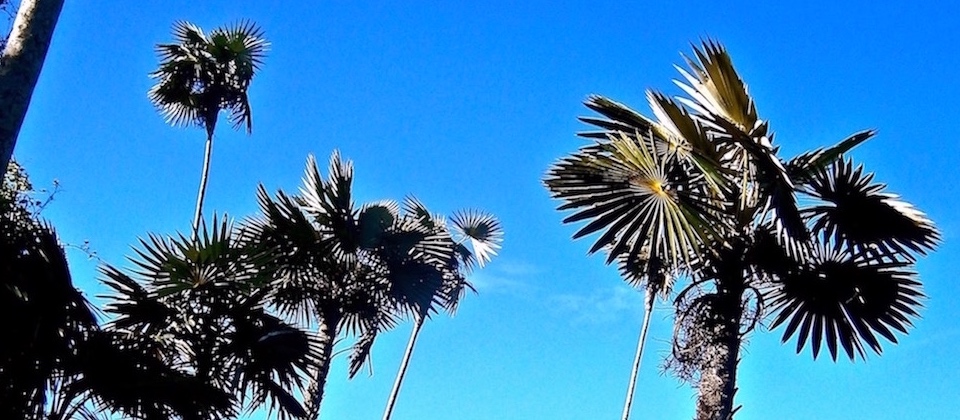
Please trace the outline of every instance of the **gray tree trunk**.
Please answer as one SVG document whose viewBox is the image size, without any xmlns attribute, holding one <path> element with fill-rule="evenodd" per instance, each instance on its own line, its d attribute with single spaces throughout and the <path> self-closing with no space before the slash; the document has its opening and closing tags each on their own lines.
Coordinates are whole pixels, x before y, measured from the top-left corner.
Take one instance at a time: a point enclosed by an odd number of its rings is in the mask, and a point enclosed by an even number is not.
<svg viewBox="0 0 960 420">
<path fill-rule="evenodd" d="M 622 414 L 622 420 L 629 420 L 638 375 L 644 350 L 645 343 L 651 316 L 654 305 L 656 294 L 653 290 L 648 288 L 645 295 L 644 319 L 641 330 L 638 342 L 637 349 L 632 369 L 626 398 Z"/>
<path fill-rule="evenodd" d="M 9 38 L 0 58 L 0 168 L 6 168 L 10 160 L 35 87 L 39 77 L 64 0 L 22 0 Z"/>
<path fill-rule="evenodd" d="M 203 164 L 199 189 L 197 199 L 195 214 L 193 221 L 193 239 L 197 241 L 202 215 L 202 210 L 205 197 L 205 192 L 207 184 L 211 159 L 213 138 L 211 133 L 209 133 L 205 144 L 205 148 Z"/>
<path fill-rule="evenodd" d="M 420 331 L 425 320 L 425 316 L 418 315 L 412 331 L 396 378 L 387 403 L 382 420 L 390 420 L 392 416 L 393 410 L 404 378 L 407 370 L 408 365 Z"/>
<path fill-rule="evenodd" d="M 741 341 L 740 334 L 740 325 L 743 314 L 742 298 L 743 290 L 720 290 L 716 304 L 712 338 L 708 354 L 704 356 L 705 362 L 698 385 L 698 398 L 696 408 L 696 420 L 731 420 L 735 412 L 734 401 L 736 390 L 736 375 Z"/>
</svg>

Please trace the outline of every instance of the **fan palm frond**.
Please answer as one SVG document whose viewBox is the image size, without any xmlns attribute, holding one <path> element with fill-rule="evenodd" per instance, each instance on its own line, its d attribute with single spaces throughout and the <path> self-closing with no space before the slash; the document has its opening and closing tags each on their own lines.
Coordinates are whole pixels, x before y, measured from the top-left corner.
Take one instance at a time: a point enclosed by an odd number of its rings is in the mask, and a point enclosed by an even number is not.
<svg viewBox="0 0 960 420">
<path fill-rule="evenodd" d="M 683 172 L 673 171 L 670 166 L 673 161 L 659 157 L 649 139 L 637 135 L 633 137 L 622 133 L 611 138 L 609 143 L 600 143 L 582 148 L 576 153 L 558 162 L 549 172 L 545 182 L 554 197 L 566 201 L 558 210 L 578 209 L 576 213 L 564 219 L 565 223 L 592 220 L 573 236 L 576 238 L 603 231 L 588 252 L 592 253 L 610 245 L 608 262 L 638 246 L 649 244 L 650 254 L 674 266 L 687 259 L 712 232 L 713 205 L 701 177 L 689 177 Z"/>
<path fill-rule="evenodd" d="M 883 192 L 886 185 L 873 183 L 873 173 L 865 173 L 862 166 L 854 166 L 851 160 L 845 160 L 816 173 L 809 186 L 810 195 L 824 202 L 805 210 L 813 221 L 813 230 L 830 238 L 837 247 L 844 245 L 859 251 L 876 253 L 892 259 L 904 259 L 911 262 L 915 260 L 914 254 L 924 255 L 940 242 L 941 236 L 931 220 L 918 210 L 895 195 Z"/>
<path fill-rule="evenodd" d="M 912 318 L 917 318 L 924 296 L 916 274 L 908 263 L 885 261 L 847 247 L 839 249 L 828 243 L 822 243 L 815 247 L 810 259 L 796 272 L 780 277 L 768 293 L 767 300 L 776 315 L 770 329 L 786 324 L 783 336 L 784 342 L 797 335 L 796 349 L 798 354 L 809 341 L 815 359 L 819 353 L 823 341 L 835 361 L 839 345 L 851 360 L 858 355 L 863 359 L 866 347 L 878 354 L 883 352 L 877 335 L 897 344 L 893 330 L 906 334 Z"/>
</svg>

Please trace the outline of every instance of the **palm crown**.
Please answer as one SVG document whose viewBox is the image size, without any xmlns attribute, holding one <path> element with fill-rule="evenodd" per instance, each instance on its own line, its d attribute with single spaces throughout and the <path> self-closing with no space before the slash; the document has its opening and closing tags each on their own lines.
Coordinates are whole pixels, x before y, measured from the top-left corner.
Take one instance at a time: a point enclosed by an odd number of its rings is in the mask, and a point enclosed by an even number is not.
<svg viewBox="0 0 960 420">
<path fill-rule="evenodd" d="M 703 360 L 706 348 L 717 345 L 719 338 L 702 336 L 711 321 L 705 314 L 717 314 L 726 324 L 725 336 L 736 337 L 769 314 L 773 328 L 785 324 L 784 341 L 796 335 L 798 352 L 809 342 L 816 358 L 824 341 L 834 359 L 840 346 L 851 359 L 868 349 L 881 353 L 878 335 L 896 343 L 893 330 L 905 333 L 924 297 L 911 264 L 940 241 L 940 234 L 922 213 L 890 193 L 842 155 L 873 136 L 873 131 L 859 132 L 831 147 L 818 149 L 784 161 L 766 122 L 759 117 L 753 101 L 722 45 L 706 40 L 687 61 L 688 70 L 678 68 L 683 79 L 675 82 L 686 95 L 674 99 L 654 91 L 647 96 L 655 118 L 648 118 L 622 104 L 597 95 L 589 98 L 585 105 L 601 115 L 580 119 L 600 129 L 579 134 L 594 141 L 554 165 L 544 181 L 554 197 L 564 201 L 559 210 L 574 210 L 563 222 L 588 222 L 573 237 L 599 234 L 589 252 L 608 251 L 608 263 L 618 259 L 627 281 L 669 293 L 672 279 L 686 276 L 691 284 L 676 295 L 678 334 L 673 359 L 689 379 L 706 376 L 717 363 Z"/>
<path fill-rule="evenodd" d="M 419 322 L 440 310 L 454 311 L 464 291 L 471 287 L 465 275 L 473 265 L 488 262 L 499 246 L 502 236 L 498 222 L 491 216 L 476 212 L 462 212 L 453 216 L 451 228 L 443 218 L 432 213 L 417 199 L 410 197 L 401 204 L 388 199 L 357 206 L 352 197 L 353 166 L 336 152 L 331 157 L 326 179 L 322 176 L 314 158 L 309 156 L 299 194 L 290 196 L 281 191 L 272 196 L 261 186 L 258 192 L 261 215 L 247 221 L 246 228 L 251 243 L 258 243 L 272 254 L 276 275 L 269 298 L 282 314 L 308 322 L 314 320 L 319 323 L 324 345 L 324 364 L 316 371 L 308 396 L 312 402 L 308 408 L 313 419 L 318 415 L 335 338 L 343 331 L 357 338 L 350 357 L 349 376 L 357 374 L 367 361 L 374 341 L 379 333 L 393 328 L 405 317 L 413 317 Z"/>
<path fill-rule="evenodd" d="M 247 95 L 248 87 L 255 74 L 261 68 L 269 43 L 263 38 L 261 29 L 249 22 L 242 22 L 230 27 L 218 28 L 205 35 L 201 29 L 190 23 L 181 21 L 174 25 L 174 43 L 157 45 L 157 52 L 161 61 L 159 68 L 150 75 L 157 82 L 147 95 L 169 123 L 179 126 L 194 124 L 205 128 L 212 136 L 220 110 L 227 110 L 230 121 L 236 126 L 245 126 L 248 133 L 252 128 L 252 113 Z"/>
</svg>

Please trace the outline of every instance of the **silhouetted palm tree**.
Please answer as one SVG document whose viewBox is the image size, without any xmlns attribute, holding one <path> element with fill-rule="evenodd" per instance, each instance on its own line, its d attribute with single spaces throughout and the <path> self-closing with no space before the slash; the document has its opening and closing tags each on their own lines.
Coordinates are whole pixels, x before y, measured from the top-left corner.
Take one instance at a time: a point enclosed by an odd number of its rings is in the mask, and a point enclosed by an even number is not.
<svg viewBox="0 0 960 420">
<path fill-rule="evenodd" d="M 350 357 L 349 373 L 351 377 L 363 367 L 378 333 L 394 328 L 402 317 L 411 316 L 421 325 L 424 319 L 441 308 L 453 309 L 467 284 L 458 265 L 473 258 L 464 244 L 454 241 L 442 220 L 432 215 L 418 200 L 410 198 L 401 205 L 392 201 L 380 201 L 356 207 L 352 197 L 353 168 L 351 162 L 344 162 L 336 151 L 331 157 L 327 180 L 322 177 L 314 158 L 310 155 L 299 194 L 292 197 L 280 191 L 272 198 L 261 186 L 258 195 L 262 215 L 247 222 L 248 242 L 259 244 L 272 252 L 276 278 L 270 299 L 273 306 L 285 315 L 308 323 L 316 320 L 323 341 L 322 364 L 314 374 L 308 397 L 309 418 L 318 418 L 335 342 L 342 331 L 357 338 Z M 485 262 L 495 249 L 496 244 L 473 248 Z M 484 218 L 490 236 L 498 235 L 498 225 Z M 479 233 L 473 232 L 471 237 L 484 238 Z"/>
<path fill-rule="evenodd" d="M 451 314 L 455 312 L 466 289 L 473 289 L 465 277 L 475 265 L 482 266 L 491 260 L 501 246 L 503 233 L 499 222 L 494 216 L 475 211 L 460 212 L 455 213 L 448 226 L 444 218 L 434 216 L 417 200 L 407 200 L 407 214 L 412 215 L 425 228 L 443 235 L 452 235 L 456 240 L 453 257 L 445 261 L 433 261 L 440 264 L 426 272 L 441 276 L 440 282 L 434 284 L 440 287 L 433 292 L 443 299 L 428 302 L 428 305 L 415 305 L 411 307 L 414 325 L 383 415 L 384 420 L 390 419 L 418 337 L 424 322 L 436 309 L 432 303 L 437 303 L 445 310 Z M 351 374 L 356 372 L 354 364 Z"/>
<path fill-rule="evenodd" d="M 251 411 L 266 405 L 281 418 L 302 418 L 307 412 L 293 395 L 303 392 L 303 377 L 320 365 L 320 340 L 312 334 L 282 320 L 265 309 L 272 288 L 269 257 L 258 248 L 248 246 L 225 217 L 219 221 L 215 217 L 211 231 L 203 224 L 196 240 L 180 235 L 173 237 L 150 236 L 141 240 L 132 262 L 135 268 L 129 273 L 107 266 L 102 269 L 104 281 L 113 291 L 105 311 L 115 316 L 108 326 L 115 339 L 127 343 L 126 348 L 152 357 L 150 368 L 158 372 L 169 370 L 188 386 L 159 386 L 149 381 L 124 382 L 125 397 L 135 400 L 138 394 L 153 394 L 154 406 L 139 409 L 138 413 L 169 416 L 174 413 L 185 418 L 231 418 L 243 410 Z"/>
<path fill-rule="evenodd" d="M 574 237 L 600 233 L 590 251 L 608 250 L 608 263 L 618 258 L 634 259 L 627 278 L 651 280 L 652 273 L 687 278 L 690 283 L 675 295 L 676 331 L 670 364 L 681 378 L 697 383 L 698 393 L 697 419 L 728 419 L 734 412 L 735 374 L 742 338 L 765 316 L 772 320 L 772 329 L 785 324 L 784 341 L 797 334 L 797 352 L 809 342 L 815 359 L 824 341 L 834 360 L 840 347 L 849 358 L 864 357 L 866 348 L 881 353 L 880 337 L 896 343 L 895 330 L 905 334 L 924 297 L 912 263 L 940 242 L 940 234 L 922 213 L 872 181 L 873 176 L 841 156 L 873 135 L 872 131 L 859 132 L 832 147 L 818 149 L 787 160 L 780 158 L 767 122 L 759 118 L 755 106 L 723 46 L 707 40 L 694 53 L 677 84 L 687 96 L 672 99 L 654 91 L 647 95 L 655 117 L 649 119 L 624 105 L 599 96 L 590 97 L 585 104 L 602 116 L 581 119 L 601 130 L 580 134 L 595 141 L 556 163 L 544 181 L 554 197 L 565 201 L 560 210 L 576 210 L 565 222 L 589 221 Z"/>
<path fill-rule="evenodd" d="M 204 128 L 207 134 L 201 178 L 193 224 L 194 236 L 199 228 L 211 158 L 213 137 L 220 112 L 227 111 L 229 120 L 237 128 L 244 126 L 248 134 L 252 132 L 252 113 L 247 92 L 255 73 L 260 69 L 269 44 L 263 37 L 262 30 L 252 23 L 243 22 L 227 27 L 216 28 L 206 36 L 201 29 L 188 22 L 179 21 L 175 24 L 173 31 L 175 43 L 157 45 L 156 49 L 160 59 L 159 68 L 149 75 L 157 81 L 147 95 L 168 123 L 177 126 L 197 125 Z"/>
</svg>

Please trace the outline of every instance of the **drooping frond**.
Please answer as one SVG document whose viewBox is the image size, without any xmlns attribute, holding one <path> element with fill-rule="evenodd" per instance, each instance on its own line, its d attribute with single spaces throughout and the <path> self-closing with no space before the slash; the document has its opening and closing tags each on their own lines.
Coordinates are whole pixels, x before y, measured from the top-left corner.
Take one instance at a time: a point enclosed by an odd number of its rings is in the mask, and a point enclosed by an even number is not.
<svg viewBox="0 0 960 420">
<path fill-rule="evenodd" d="M 834 360 L 837 356 L 838 344 L 852 361 L 858 354 L 863 359 L 866 347 L 880 355 L 882 351 L 878 336 L 897 344 L 894 330 L 905 334 L 912 324 L 911 319 L 916 318 L 924 296 L 916 274 L 907 263 L 881 260 L 868 253 L 859 252 L 846 246 L 838 249 L 831 244 L 825 243 L 815 246 L 809 260 L 796 266 L 793 272 L 782 276 L 775 281 L 766 298 L 769 306 L 776 314 L 770 329 L 786 324 L 783 335 L 784 342 L 797 335 L 796 352 L 800 352 L 809 341 L 815 359 L 824 341 Z"/>
</svg>

